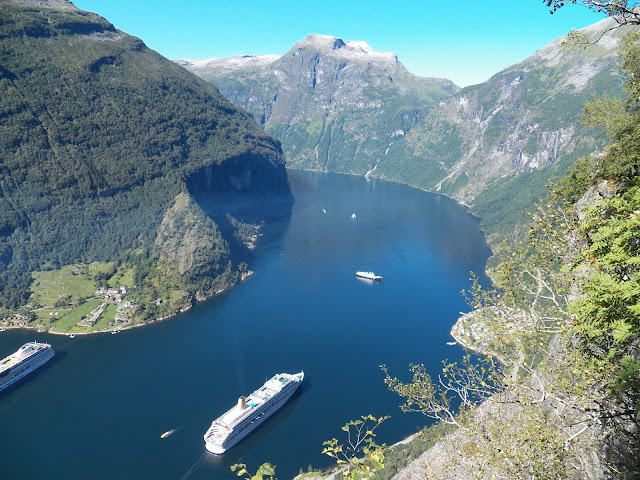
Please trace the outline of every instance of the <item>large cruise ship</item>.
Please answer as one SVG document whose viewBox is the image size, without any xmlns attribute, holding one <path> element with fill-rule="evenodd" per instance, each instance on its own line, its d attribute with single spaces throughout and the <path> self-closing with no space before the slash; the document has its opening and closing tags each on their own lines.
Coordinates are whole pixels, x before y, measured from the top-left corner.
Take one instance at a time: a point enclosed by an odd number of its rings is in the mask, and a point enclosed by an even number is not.
<svg viewBox="0 0 640 480">
<path fill-rule="evenodd" d="M 44 364 L 54 356 L 54 352 L 50 344 L 34 342 L 30 342 L 23 345 L 19 350 L 0 361 L 0 392 L 23 377 Z"/>
<path fill-rule="evenodd" d="M 297 374 L 277 374 L 267 381 L 264 385 L 247 397 L 239 397 L 237 404 L 213 422 L 211 426 L 204 435 L 206 449 L 210 452 L 216 454 L 221 454 L 233 446 L 257 427 L 288 400 L 301 383 L 304 377 L 304 371 Z"/>
</svg>

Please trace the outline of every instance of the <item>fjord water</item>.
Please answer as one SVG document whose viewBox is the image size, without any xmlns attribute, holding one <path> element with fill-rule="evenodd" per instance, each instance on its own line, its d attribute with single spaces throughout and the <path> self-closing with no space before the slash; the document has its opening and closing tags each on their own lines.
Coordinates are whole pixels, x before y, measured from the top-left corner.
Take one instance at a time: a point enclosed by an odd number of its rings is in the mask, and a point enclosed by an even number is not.
<svg viewBox="0 0 640 480">
<path fill-rule="evenodd" d="M 423 363 L 433 374 L 441 370 L 440 360 L 460 358 L 462 349 L 448 345 L 450 327 L 467 308 L 460 292 L 469 286 L 469 271 L 482 275 L 489 252 L 477 220 L 452 200 L 397 184 L 351 176 L 290 171 L 289 178 L 296 201 L 291 217 L 264 226 L 255 253 L 254 274 L 249 280 L 175 318 L 146 327 L 119 333 L 70 338 L 26 332 L 0 333 L 0 357 L 12 352 L 29 339 L 50 342 L 58 355 L 43 370 L 0 394 L 0 479 L 233 479 L 229 466 L 241 462 L 253 470 L 266 460 L 276 465 L 278 479 L 292 478 L 301 468 L 327 466 L 331 460 L 321 454 L 322 442 L 333 437 L 343 439 L 342 425 L 365 414 L 393 416 L 379 427 L 377 442 L 395 443 L 429 422 L 419 414 L 402 414 L 398 397 L 386 390 L 379 365 L 385 363 L 392 374 L 408 379 L 409 363 Z M 277 372 L 294 373 L 304 369 L 306 380 L 291 400 L 255 432 L 222 456 L 206 454 L 202 437 L 212 420 Z M 380 283 L 355 278 L 357 270 L 371 270 L 385 277 Z M 175 427 L 175 434 L 162 440 L 159 435 Z"/>
</svg>

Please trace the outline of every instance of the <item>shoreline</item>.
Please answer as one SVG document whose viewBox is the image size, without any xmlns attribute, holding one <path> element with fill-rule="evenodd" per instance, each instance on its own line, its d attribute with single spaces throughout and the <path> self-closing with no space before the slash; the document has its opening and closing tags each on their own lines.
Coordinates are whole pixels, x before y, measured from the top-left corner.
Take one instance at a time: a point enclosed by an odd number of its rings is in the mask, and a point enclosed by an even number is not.
<svg viewBox="0 0 640 480">
<path fill-rule="evenodd" d="M 48 330 L 43 330 L 36 327 L 20 326 L 10 326 L 0 327 L 0 335 L 3 331 L 10 330 L 25 330 L 61 336 L 105 334 L 110 333 L 112 334 L 127 330 L 148 326 L 158 322 L 172 318 L 188 311 L 197 303 L 201 303 L 230 289 L 251 277 L 254 272 L 250 269 L 248 272 L 240 273 L 240 279 L 226 288 L 217 291 L 206 297 L 202 300 L 197 301 L 193 297 L 191 305 L 169 315 L 156 318 L 145 323 L 141 323 L 102 330 L 79 332 L 59 332 Z M 489 258 L 495 255 L 495 252 L 480 224 L 481 218 L 470 211 L 470 206 L 462 201 L 451 197 L 443 193 L 427 190 L 421 187 L 382 177 L 364 175 L 356 173 L 340 172 L 326 172 L 321 170 L 294 168 L 285 168 L 293 171 L 356 176 L 361 177 L 367 180 L 371 179 L 384 181 L 406 186 L 430 194 L 441 196 L 456 203 L 466 209 L 467 213 L 477 220 L 482 234 L 491 253 L 484 268 L 484 274 L 491 280 L 487 266 Z M 470 346 L 455 336 L 452 329 L 450 333 L 453 339 L 464 348 L 469 350 L 475 353 L 482 354 L 482 352 Z M 257 234 L 252 240 L 253 249 L 255 248 L 259 237 Z M 256 226 L 256 234 L 259 232 L 263 224 Z M 453 328 L 458 322 L 451 327 Z"/>
<path fill-rule="evenodd" d="M 102 330 L 78 332 L 61 332 L 43 329 L 37 327 L 21 326 L 6 326 L 0 327 L 0 335 L 4 332 L 10 330 L 21 331 L 32 331 L 38 334 L 47 334 L 67 337 L 76 336 L 83 336 L 101 334 L 116 334 L 128 330 L 145 327 L 166 320 L 176 317 L 181 314 L 188 312 L 195 304 L 204 302 L 231 289 L 239 283 L 243 282 L 251 277 L 254 272 L 251 270 L 240 275 L 240 280 L 225 288 L 217 291 L 200 301 L 194 301 L 191 305 L 187 306 L 172 314 L 156 318 L 145 323 L 141 323 Z"/>
<path fill-rule="evenodd" d="M 332 174 L 358 176 L 367 179 L 380 180 L 407 186 L 421 191 L 427 193 L 441 196 L 450 200 L 467 209 L 468 213 L 473 217 L 480 222 L 482 218 L 470 211 L 470 205 L 461 200 L 456 199 L 440 192 L 428 190 L 408 183 L 404 183 L 400 181 L 391 179 L 384 177 L 364 175 L 358 173 L 340 172 L 330 172 L 321 170 L 287 167 L 287 170 L 291 170 L 303 172 L 310 172 L 326 174 Z M 488 238 L 483 229 L 481 228 L 484 237 L 488 240 Z M 487 242 L 493 255 L 494 251 L 490 244 Z"/>
</svg>

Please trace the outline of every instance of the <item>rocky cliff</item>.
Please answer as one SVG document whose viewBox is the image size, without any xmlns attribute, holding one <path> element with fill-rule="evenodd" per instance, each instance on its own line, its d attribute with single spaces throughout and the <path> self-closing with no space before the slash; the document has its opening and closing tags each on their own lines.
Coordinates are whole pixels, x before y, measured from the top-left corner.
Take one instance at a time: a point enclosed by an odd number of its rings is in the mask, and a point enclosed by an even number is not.
<svg viewBox="0 0 640 480">
<path fill-rule="evenodd" d="M 446 176 L 434 184 L 432 188 L 469 203 L 473 211 L 484 219 L 485 226 L 489 231 L 504 230 L 524 220 L 522 213 L 544 194 L 546 184 L 554 177 L 560 177 L 574 161 L 584 155 L 601 149 L 607 142 L 601 130 L 582 125 L 584 103 L 604 93 L 621 97 L 623 80 L 619 73 L 617 47 L 620 37 L 636 26 L 610 30 L 614 21 L 609 18 L 582 30 L 593 43 L 585 48 L 573 49 L 565 46 L 566 37 L 559 38 L 527 59 L 500 72 L 483 84 L 467 88 L 441 105 L 445 120 L 458 127 L 458 137 L 461 143 L 461 154 L 446 170 Z M 442 120 L 437 117 L 420 126 L 423 131 L 429 131 Z M 419 137 L 412 142 L 420 146 Z M 421 130 L 415 130 L 416 138 Z"/>
</svg>

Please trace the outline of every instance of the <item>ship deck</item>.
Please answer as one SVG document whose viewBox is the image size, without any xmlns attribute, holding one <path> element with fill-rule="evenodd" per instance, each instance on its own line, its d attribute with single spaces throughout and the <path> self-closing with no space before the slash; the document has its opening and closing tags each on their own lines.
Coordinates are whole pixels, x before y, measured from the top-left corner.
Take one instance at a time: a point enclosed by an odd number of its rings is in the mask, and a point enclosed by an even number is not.
<svg viewBox="0 0 640 480">
<path fill-rule="evenodd" d="M 213 422 L 204 437 L 208 450 L 214 453 L 223 453 L 227 447 L 222 447 L 233 432 L 237 433 L 235 442 L 239 441 L 237 437 L 241 438 L 258 425 L 273 412 L 267 411 L 271 408 L 266 404 L 279 397 L 291 384 L 303 382 L 304 372 L 295 375 L 277 374 L 265 382 L 261 387 L 245 398 L 240 397 L 239 402 Z M 286 394 L 285 400 L 289 398 L 293 392 Z M 274 405 L 279 406 L 277 400 Z M 294 391 L 298 386 L 293 386 Z M 251 419 L 251 423 L 246 423 Z"/>
<path fill-rule="evenodd" d="M 219 418 L 216 423 L 220 425 L 232 427 L 241 421 L 252 411 L 259 407 L 278 394 L 287 384 L 291 383 L 291 379 L 283 375 L 275 375 L 262 386 L 247 397 L 246 398 L 246 408 L 240 409 L 238 405 L 235 405 Z"/>
<path fill-rule="evenodd" d="M 41 344 L 33 342 L 34 343 L 28 343 L 24 345 L 17 351 L 1 360 L 0 363 L 0 373 L 9 369 L 12 367 L 21 363 L 41 350 L 47 347 L 51 346 L 47 344 Z"/>
</svg>

